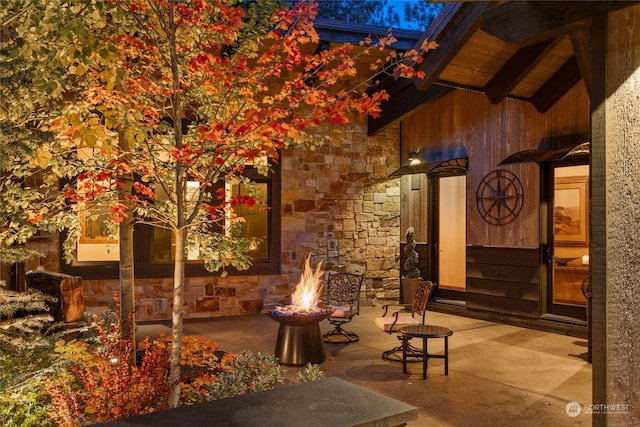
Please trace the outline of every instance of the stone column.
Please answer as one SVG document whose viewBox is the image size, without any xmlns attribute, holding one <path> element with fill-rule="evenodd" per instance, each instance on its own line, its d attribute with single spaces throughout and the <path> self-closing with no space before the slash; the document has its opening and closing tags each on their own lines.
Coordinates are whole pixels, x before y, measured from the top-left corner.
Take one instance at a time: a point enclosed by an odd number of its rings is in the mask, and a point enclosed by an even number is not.
<svg viewBox="0 0 640 427">
<path fill-rule="evenodd" d="M 640 6 L 632 6 L 593 20 L 592 154 L 592 181 L 591 235 L 593 306 L 593 405 L 614 405 L 605 407 L 594 406 L 593 426 L 625 426 L 640 425 L 640 103 Z"/>
</svg>

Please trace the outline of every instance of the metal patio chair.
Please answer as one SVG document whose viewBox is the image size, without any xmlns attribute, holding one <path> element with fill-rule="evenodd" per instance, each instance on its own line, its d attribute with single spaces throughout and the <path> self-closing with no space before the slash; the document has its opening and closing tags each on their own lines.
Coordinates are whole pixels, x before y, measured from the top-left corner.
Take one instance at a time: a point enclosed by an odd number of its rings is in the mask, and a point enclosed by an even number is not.
<svg viewBox="0 0 640 427">
<path fill-rule="evenodd" d="M 422 281 L 418 286 L 412 304 L 387 304 L 383 306 L 384 312 L 381 317 L 376 317 L 374 321 L 377 327 L 386 333 L 390 334 L 395 333 L 403 326 L 419 325 L 425 325 L 425 321 L 427 306 L 430 297 L 437 285 L 429 281 Z M 383 360 L 403 362 L 403 348 L 401 344 L 391 349 L 383 352 L 382 357 Z M 415 362 L 422 359 L 422 350 L 409 344 L 407 348 L 407 358 L 415 358 Z M 390 314 L 389 309 L 393 307 L 400 307 L 400 309 Z M 403 339 L 398 336 L 399 341 Z"/>
<path fill-rule="evenodd" d="M 348 272 L 339 272 L 335 273 L 327 273 L 326 285 L 327 287 L 325 304 L 335 311 L 326 319 L 334 328 L 323 335 L 323 341 L 327 343 L 349 343 L 358 341 L 359 337 L 356 333 L 344 330 L 343 325 L 350 322 L 355 316 L 359 314 L 360 302 L 360 295 L 364 274 Z"/>
</svg>

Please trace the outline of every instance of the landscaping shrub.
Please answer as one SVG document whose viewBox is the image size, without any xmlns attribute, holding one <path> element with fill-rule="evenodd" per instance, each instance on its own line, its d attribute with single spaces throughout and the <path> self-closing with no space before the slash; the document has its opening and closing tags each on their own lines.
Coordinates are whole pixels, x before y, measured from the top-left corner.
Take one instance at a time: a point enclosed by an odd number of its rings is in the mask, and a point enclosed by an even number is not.
<svg viewBox="0 0 640 427">
<path fill-rule="evenodd" d="M 261 391 L 273 388 L 275 384 L 284 382 L 284 369 L 277 363 L 277 359 L 272 355 L 265 353 L 253 353 L 245 350 L 235 356 L 220 374 L 217 380 L 210 389 L 211 400 L 215 400 L 242 395 L 251 392 Z"/>
<path fill-rule="evenodd" d="M 129 363 L 132 343 L 122 338 L 122 320 L 117 312 L 108 310 L 80 325 L 57 324 L 40 321 L 40 326 L 26 327 L 29 323 L 10 318 L 18 309 L 41 306 L 27 301 L 16 306 L 14 298 L 9 308 L 7 300 L 0 299 L 0 310 L 5 316 L 0 328 L 3 339 L 0 339 L 0 426 L 28 427 L 77 426 L 151 412 L 166 408 L 173 385 L 168 380 L 171 338 L 161 335 L 152 340 L 146 338 L 138 346 L 139 361 L 133 365 Z M 236 355 L 221 351 L 216 343 L 201 337 L 184 336 L 181 356 L 180 405 L 188 405 L 270 389 L 284 382 L 284 371 L 272 354 L 244 351 Z M 317 365 L 309 365 L 295 377 L 299 383 L 324 377 Z M 36 318 L 47 320 L 46 316 Z"/>
<path fill-rule="evenodd" d="M 55 425 L 48 418 L 47 413 L 52 408 L 48 394 L 45 390 L 44 383 L 44 377 L 53 372 L 56 368 L 52 363 L 52 354 L 51 347 L 39 346 L 35 348 L 15 347 L 10 348 L 5 345 L 0 350 L 0 425 L 10 427 L 47 427 Z"/>
<path fill-rule="evenodd" d="M 315 365 L 310 363 L 308 363 L 304 369 L 300 371 L 296 374 L 296 380 L 298 383 L 302 383 L 320 380 L 325 377 L 324 373 L 320 370 L 319 365 Z"/>
</svg>

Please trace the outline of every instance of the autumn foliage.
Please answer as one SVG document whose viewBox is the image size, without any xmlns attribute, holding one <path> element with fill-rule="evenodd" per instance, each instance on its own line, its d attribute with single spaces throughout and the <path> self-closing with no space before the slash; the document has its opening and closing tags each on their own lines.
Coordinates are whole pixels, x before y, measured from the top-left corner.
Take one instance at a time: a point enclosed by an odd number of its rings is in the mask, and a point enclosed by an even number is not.
<svg viewBox="0 0 640 427">
<path fill-rule="evenodd" d="M 294 2 L 290 8 L 275 0 L 236 2 L 220 0 L 111 0 L 104 2 L 60 1 L 60 5 L 30 4 L 47 10 L 32 12 L 33 20 L 17 29 L 29 43 L 15 43 L 15 53 L 32 74 L 31 109 L 25 122 L 45 132 L 47 138 L 20 161 L 41 169 L 44 185 L 57 191 L 58 180 L 64 179 L 64 187 L 50 204 L 30 206 L 25 224 L 36 224 L 62 211 L 88 216 L 88 208 L 105 206 L 114 224 L 130 227 L 135 222 L 171 231 L 174 254 L 173 327 L 169 384 L 179 384 L 186 250 L 197 250 L 205 268 L 213 272 L 231 265 L 241 271 L 250 267 L 249 240 L 242 236 L 243 219 L 234 210 L 240 205 L 257 208 L 254 183 L 244 174 L 249 167 L 266 176 L 279 159 L 280 151 L 292 145 L 313 148 L 326 142 L 314 129 L 324 125 L 339 126 L 350 122 L 353 115 L 378 117 L 381 102 L 389 97 L 384 91 L 369 93 L 367 89 L 385 74 L 403 78 L 422 78 L 412 68 L 434 44 L 425 41 L 419 49 L 396 54 L 391 48 L 395 40 L 391 33 L 365 38 L 358 47 L 347 43 L 331 48 L 317 50 L 319 38 L 313 24 L 318 7 L 313 1 Z M 67 214 L 47 226 L 52 230 L 66 229 L 65 253 L 68 261 L 82 230 L 78 220 Z M 91 384 L 94 373 L 126 368 L 97 361 L 77 371 L 92 391 L 117 390 L 124 384 Z M 372 76 L 358 76 L 356 64 L 373 51 L 389 52 L 373 64 Z M 121 277 L 121 286 L 133 301 L 133 277 Z M 94 411 L 111 411 L 107 399 L 96 397 Z M 239 184 L 248 190 L 238 197 L 226 189 Z M 122 408 L 136 399 L 121 393 Z M 180 390 L 176 388 L 170 404 L 176 405 Z M 119 347 L 112 358 L 125 360 Z M 121 258 L 134 251 L 120 247 Z M 134 261 L 121 259 L 121 267 Z M 133 366 L 130 376 L 139 375 Z M 29 87 L 16 83 L 16 88 Z"/>
<path fill-rule="evenodd" d="M 111 157 L 104 169 L 80 174 L 75 185 L 65 188 L 68 201 L 94 200 L 98 195 L 117 190 L 119 177 L 134 172 L 141 177 L 133 195 L 112 199 L 110 211 L 115 222 L 122 222 L 126 215 L 121 205 L 131 206 L 148 222 L 166 225 L 176 221 L 159 206 L 158 190 L 180 193 L 182 181 L 174 182 L 177 167 L 183 176 L 200 183 L 192 212 L 206 212 L 211 221 L 229 217 L 230 205 L 224 194 L 207 194 L 216 182 L 240 179 L 246 167 L 255 167 L 264 175 L 279 156 L 279 151 L 290 144 L 323 144 L 310 130 L 324 124 L 342 125 L 348 123 L 353 112 L 376 117 L 380 114 L 380 103 L 389 97 L 384 91 L 369 94 L 365 91 L 375 78 L 361 77 L 356 87 L 346 87 L 344 79 L 356 76 L 356 62 L 374 50 L 386 50 L 396 41 L 391 34 L 365 38 L 359 46 L 345 44 L 315 53 L 311 49 L 320 41 L 313 25 L 318 6 L 312 2 L 298 2 L 291 8 L 253 9 L 217 0 L 170 1 L 112 0 L 122 20 L 122 27 L 105 35 L 102 42 L 118 50 L 109 59 L 109 67 L 103 66 L 104 58 L 97 58 L 81 71 L 92 83 L 84 90 L 85 107 L 55 120 L 51 127 L 68 145 L 91 148 Z M 373 65 L 378 73 L 420 78 L 411 66 L 422 60 L 421 53 L 436 46 L 425 42 L 421 51 L 393 52 Z M 241 203 L 252 204 L 251 196 Z"/>
<path fill-rule="evenodd" d="M 157 410 L 167 408 L 172 386 L 167 382 L 169 353 L 165 345 L 148 345 L 138 366 L 129 364 L 129 358 L 132 342 L 122 339 L 118 323 L 108 327 L 98 322 L 99 347 L 95 348 L 85 343 L 74 341 L 70 343 L 59 342 L 56 350 L 60 356 L 71 361 L 70 374 L 61 374 L 48 382 L 47 388 L 52 397 L 55 408 L 49 415 L 60 426 L 77 426 L 79 420 L 98 422 L 151 412 Z"/>
<path fill-rule="evenodd" d="M 167 408 L 174 385 L 168 381 L 171 339 L 162 335 L 150 340 L 148 336 L 138 345 L 139 361 L 135 366 L 128 363 L 132 342 L 122 338 L 120 317 L 116 315 L 113 323 L 101 321 L 96 322 L 97 344 L 90 344 L 85 341 L 58 342 L 55 350 L 59 359 L 64 359 L 71 365 L 67 371 L 61 371 L 47 381 L 47 388 L 55 408 L 49 415 L 59 426 L 76 426 L 82 424 L 99 422 L 152 412 Z M 199 337 L 185 336 L 183 340 L 181 363 L 183 369 L 181 379 L 181 404 L 189 404 L 211 400 L 210 390 L 216 382 L 219 374 L 233 361 L 235 355 L 218 351 L 216 343 Z"/>
</svg>

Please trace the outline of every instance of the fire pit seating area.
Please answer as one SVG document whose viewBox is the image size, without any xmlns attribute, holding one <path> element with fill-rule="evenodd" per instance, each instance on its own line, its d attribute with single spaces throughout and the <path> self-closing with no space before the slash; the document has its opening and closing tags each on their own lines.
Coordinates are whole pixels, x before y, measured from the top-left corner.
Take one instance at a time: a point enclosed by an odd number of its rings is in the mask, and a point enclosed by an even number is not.
<svg viewBox="0 0 640 427">
<path fill-rule="evenodd" d="M 390 334 L 397 333 L 399 329 L 406 326 L 421 325 L 425 325 L 426 312 L 429 299 L 434 290 L 437 285 L 429 281 L 421 281 L 417 288 L 412 304 L 388 304 L 383 306 L 384 312 L 381 317 L 376 317 L 374 321 L 376 326 L 383 331 Z M 422 361 L 422 350 L 408 344 L 405 353 L 407 357 L 403 357 L 403 345 L 397 346 L 389 350 L 383 352 L 382 359 L 389 361 L 402 362 L 409 358 L 418 361 Z M 400 307 L 400 309 L 390 314 L 389 309 L 393 307 Z M 402 340 L 400 336 L 397 339 Z"/>
<path fill-rule="evenodd" d="M 344 330 L 342 326 L 347 323 L 351 322 L 354 317 L 359 314 L 360 304 L 360 296 L 364 274 L 348 272 L 327 272 L 325 275 L 326 289 L 326 296 L 325 305 L 334 310 L 326 320 L 335 328 L 323 335 L 323 341 L 327 343 L 349 343 L 358 341 L 359 337 L 356 333 Z"/>
</svg>

